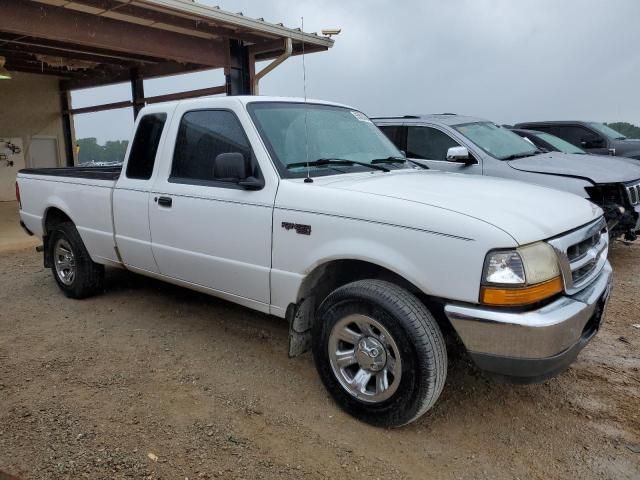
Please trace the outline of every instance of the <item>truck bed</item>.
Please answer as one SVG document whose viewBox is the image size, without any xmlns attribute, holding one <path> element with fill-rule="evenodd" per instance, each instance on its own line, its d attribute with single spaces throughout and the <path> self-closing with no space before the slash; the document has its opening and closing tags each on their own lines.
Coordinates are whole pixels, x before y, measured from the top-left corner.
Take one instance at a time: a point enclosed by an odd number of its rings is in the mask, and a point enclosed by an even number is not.
<svg viewBox="0 0 640 480">
<path fill-rule="evenodd" d="M 69 167 L 45 168 L 29 168 L 20 170 L 19 173 L 31 175 L 41 175 L 90 179 L 99 180 L 109 180 L 116 181 L 119 177 L 123 165 L 113 165 L 115 166 Z"/>
<path fill-rule="evenodd" d="M 91 167 L 33 168 L 20 170 L 16 178 L 20 188 L 21 210 L 21 219 L 29 230 L 39 237 L 43 236 L 47 212 L 53 207 L 58 209 L 73 221 L 81 237 L 93 260 L 102 263 L 119 263 L 114 247 L 113 221 L 111 198 L 122 167 L 117 165 Z"/>
</svg>

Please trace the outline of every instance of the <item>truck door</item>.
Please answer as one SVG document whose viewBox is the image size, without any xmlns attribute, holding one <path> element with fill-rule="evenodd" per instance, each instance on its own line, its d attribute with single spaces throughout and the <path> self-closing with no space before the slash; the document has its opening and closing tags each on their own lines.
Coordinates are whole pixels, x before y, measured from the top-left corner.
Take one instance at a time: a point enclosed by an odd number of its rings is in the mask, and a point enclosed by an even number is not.
<svg viewBox="0 0 640 480">
<path fill-rule="evenodd" d="M 241 122 L 233 111 L 224 109 L 210 109 L 188 110 L 188 104 L 179 107 L 175 114 L 169 137 L 176 140 L 174 149 L 166 148 L 166 171 L 157 178 L 150 200 L 150 218 L 153 253 L 162 275 L 214 291 L 223 296 L 229 296 L 239 303 L 251 303 L 253 307 L 266 309 L 270 303 L 269 280 L 271 256 L 272 212 L 278 182 L 266 181 Z"/>
<path fill-rule="evenodd" d="M 128 159 L 114 190 L 112 203 L 116 244 L 121 259 L 128 268 L 157 273 L 159 270 L 153 257 L 149 224 L 149 199 L 156 158 L 167 117 L 166 112 L 146 113 L 138 122 L 136 132 L 131 146 L 129 150 Z"/>
<path fill-rule="evenodd" d="M 482 168 L 477 157 L 475 164 L 468 165 L 463 163 L 451 162 L 447 160 L 447 152 L 449 148 L 463 146 L 446 133 L 436 128 L 425 126 L 412 126 L 407 126 L 406 151 L 407 158 L 415 159 L 431 168 L 438 170 L 451 171 L 461 173 L 469 173 L 482 174 Z"/>
<path fill-rule="evenodd" d="M 585 150 L 590 153 L 600 155 L 609 155 L 608 144 L 608 140 L 600 133 L 580 125 L 575 125 L 563 124 L 561 125 L 552 125 L 550 129 L 550 133 L 559 137 Z"/>
</svg>

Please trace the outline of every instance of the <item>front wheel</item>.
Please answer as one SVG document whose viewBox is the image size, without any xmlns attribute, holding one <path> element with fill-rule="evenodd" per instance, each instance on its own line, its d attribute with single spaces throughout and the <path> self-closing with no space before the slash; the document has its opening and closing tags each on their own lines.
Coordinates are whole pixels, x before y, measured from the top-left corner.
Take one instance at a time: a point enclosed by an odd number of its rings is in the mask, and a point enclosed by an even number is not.
<svg viewBox="0 0 640 480">
<path fill-rule="evenodd" d="M 412 422 L 434 405 L 442 390 L 446 378 L 447 355 L 443 336 L 435 320 L 426 307 L 414 295 L 392 283 L 378 280 L 361 280 L 344 286 L 331 293 L 319 308 L 314 330 L 314 360 L 321 379 L 332 396 L 343 409 L 360 420 L 379 426 L 399 426 Z"/>
</svg>

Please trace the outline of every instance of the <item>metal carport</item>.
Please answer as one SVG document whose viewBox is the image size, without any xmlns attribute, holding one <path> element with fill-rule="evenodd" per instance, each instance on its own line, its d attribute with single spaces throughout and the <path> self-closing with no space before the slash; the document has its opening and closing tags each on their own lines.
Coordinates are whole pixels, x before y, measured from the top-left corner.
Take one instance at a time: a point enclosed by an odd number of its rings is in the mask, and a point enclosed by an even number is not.
<svg viewBox="0 0 640 480">
<path fill-rule="evenodd" d="M 73 115 L 132 106 L 135 115 L 144 104 L 197 96 L 220 94 L 232 95 L 257 93 L 256 61 L 273 60 L 281 61 L 288 56 L 327 50 L 334 44 L 332 39 L 252 18 L 185 0 L 1 0 L 0 5 L 0 60 L 4 57 L 7 71 L 57 78 L 65 157 L 68 165 L 74 165 L 73 130 Z M 224 68 L 225 84 L 202 89 L 152 97 L 144 97 L 143 79 L 198 71 Z M 130 100 L 75 109 L 71 107 L 69 91 L 76 89 L 99 86 L 130 81 L 132 94 Z M 0 80 L 0 94 L 7 81 Z"/>
</svg>

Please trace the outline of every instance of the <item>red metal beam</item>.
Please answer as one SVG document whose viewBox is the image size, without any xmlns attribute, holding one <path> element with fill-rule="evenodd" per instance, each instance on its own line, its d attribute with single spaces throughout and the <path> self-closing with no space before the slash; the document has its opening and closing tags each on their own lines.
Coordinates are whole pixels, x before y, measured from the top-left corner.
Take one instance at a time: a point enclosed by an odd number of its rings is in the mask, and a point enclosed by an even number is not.
<svg viewBox="0 0 640 480">
<path fill-rule="evenodd" d="M 226 92 L 226 86 L 218 86 L 175 93 L 163 95 L 148 97 L 138 100 L 138 103 L 148 104 L 179 100 L 207 96 L 223 94 Z M 123 101 L 71 109 L 65 110 L 63 114 L 77 115 L 82 114 L 93 113 L 108 110 L 134 107 L 135 103 L 131 100 Z"/>
<path fill-rule="evenodd" d="M 44 75 L 50 75 L 57 76 L 61 78 L 70 78 L 74 77 L 75 73 L 66 69 L 51 67 L 48 66 L 36 61 L 27 61 L 23 59 L 7 57 L 5 66 L 10 71 L 39 74 Z"/>
<path fill-rule="evenodd" d="M 129 70 L 116 69 L 111 67 L 92 70 L 81 76 L 77 76 L 71 81 L 66 84 L 65 87 L 72 90 L 96 87 L 118 83 L 130 82 Z M 168 62 L 159 64 L 139 66 L 137 67 L 140 74 L 144 79 L 154 78 L 179 74 L 191 73 L 206 70 L 210 70 L 211 68 L 193 64 L 181 64 L 174 62 Z"/>
<path fill-rule="evenodd" d="M 7 57 L 14 56 L 21 56 L 26 54 L 30 55 L 32 59 L 35 59 L 35 55 L 42 55 L 54 57 L 59 57 L 64 59 L 81 60 L 89 61 L 93 62 L 129 66 L 136 62 L 130 59 L 128 60 L 115 57 L 107 57 L 93 54 L 89 54 L 78 52 L 69 52 L 61 49 L 16 43 L 4 43 L 0 37 L 0 55 Z"/>
<path fill-rule="evenodd" d="M 31 36 L 89 47 L 101 48 L 121 52 L 129 52 L 187 63 L 196 63 L 212 67 L 221 67 L 226 65 L 228 45 L 226 41 L 218 42 L 120 21 L 23 0 L 1 0 L 0 5 L 0 32 L 6 32 L 20 35 Z"/>
<path fill-rule="evenodd" d="M 77 108 L 72 109 L 62 113 L 74 115 L 93 113 L 102 111 L 118 109 L 132 107 L 134 103 L 130 100 L 126 101 L 116 102 L 111 103 L 96 105 L 87 107 Z"/>
<path fill-rule="evenodd" d="M 226 86 L 220 86 L 216 87 L 212 87 L 181 92 L 144 98 L 146 103 L 158 103 L 168 101 L 172 101 L 206 96 L 217 95 L 226 93 Z"/>
<path fill-rule="evenodd" d="M 60 55 L 69 58 L 82 58 L 82 56 L 92 56 L 103 59 L 103 63 L 114 63 L 113 60 L 143 63 L 156 63 L 159 61 L 164 61 L 164 58 L 160 59 L 141 55 L 137 55 L 132 52 L 115 52 L 111 50 L 99 49 L 95 47 L 86 47 L 75 44 L 70 44 L 43 39 L 18 35 L 2 34 L 0 31 L 0 43 L 5 47 L 12 46 L 23 47 L 30 51 L 36 52 L 40 49 L 45 49 L 53 51 Z"/>
</svg>

